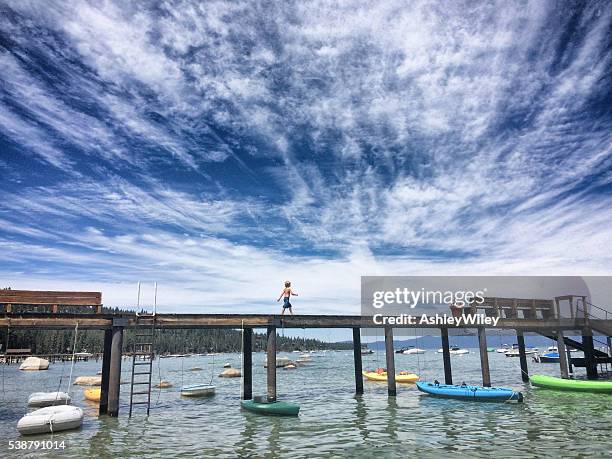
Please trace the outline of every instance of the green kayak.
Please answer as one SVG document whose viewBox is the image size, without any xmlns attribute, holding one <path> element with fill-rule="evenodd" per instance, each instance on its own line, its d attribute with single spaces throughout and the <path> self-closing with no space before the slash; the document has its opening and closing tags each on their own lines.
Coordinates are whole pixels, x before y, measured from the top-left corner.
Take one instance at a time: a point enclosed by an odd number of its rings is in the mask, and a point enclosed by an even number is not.
<svg viewBox="0 0 612 459">
<path fill-rule="evenodd" d="M 586 392 L 605 393 L 612 394 L 612 381 L 582 380 L 577 380 L 565 379 L 542 375 L 532 375 L 529 377 L 532 385 L 545 388 L 557 390 Z"/>
<path fill-rule="evenodd" d="M 263 402 L 251 400 L 243 400 L 241 403 L 242 408 L 256 413 L 268 415 L 289 416 L 297 416 L 299 413 L 300 405 L 280 401 L 272 402 Z"/>
</svg>

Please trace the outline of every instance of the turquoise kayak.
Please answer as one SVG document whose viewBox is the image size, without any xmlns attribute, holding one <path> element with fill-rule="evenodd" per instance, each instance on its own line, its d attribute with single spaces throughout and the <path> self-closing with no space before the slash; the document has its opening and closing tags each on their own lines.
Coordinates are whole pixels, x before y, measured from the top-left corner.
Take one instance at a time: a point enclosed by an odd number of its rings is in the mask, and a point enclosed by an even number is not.
<svg viewBox="0 0 612 459">
<path fill-rule="evenodd" d="M 449 385 L 436 383 L 422 382 L 417 382 L 416 384 L 419 390 L 434 396 L 446 398 L 451 398 L 463 400 L 491 402 L 508 402 L 510 401 L 523 402 L 523 397 L 522 393 L 513 390 L 509 388 L 489 387 L 462 385 Z"/>
<path fill-rule="evenodd" d="M 530 381 L 533 386 L 556 390 L 573 391 L 584 392 L 605 393 L 612 394 L 612 381 L 582 380 L 578 380 L 564 379 L 550 376 L 540 375 L 530 375 Z"/>
<path fill-rule="evenodd" d="M 266 402 L 251 400 L 243 400 L 241 403 L 242 408 L 256 413 L 268 415 L 289 416 L 297 416 L 299 413 L 300 405 L 280 401 L 270 402 Z"/>
</svg>

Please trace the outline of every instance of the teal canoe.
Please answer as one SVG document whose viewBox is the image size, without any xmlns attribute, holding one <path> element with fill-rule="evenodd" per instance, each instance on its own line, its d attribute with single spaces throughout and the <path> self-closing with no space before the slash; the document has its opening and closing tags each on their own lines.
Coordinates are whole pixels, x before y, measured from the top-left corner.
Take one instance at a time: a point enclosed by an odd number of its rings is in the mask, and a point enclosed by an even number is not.
<svg viewBox="0 0 612 459">
<path fill-rule="evenodd" d="M 451 385 L 441 384 L 436 381 L 435 383 L 425 382 L 416 382 L 417 388 L 421 391 L 437 397 L 458 399 L 471 401 L 494 402 L 523 402 L 523 394 L 514 390 L 509 388 L 489 387 L 462 385 Z"/>
<path fill-rule="evenodd" d="M 565 379 L 542 375 L 532 375 L 529 377 L 532 385 L 539 387 L 556 390 L 585 392 L 604 393 L 612 394 L 612 381 L 582 380 Z"/>
<path fill-rule="evenodd" d="M 243 409 L 257 413 L 266 415 L 289 416 L 297 416 L 299 413 L 300 405 L 280 401 L 270 402 L 250 400 L 244 400 L 240 402 Z"/>
</svg>

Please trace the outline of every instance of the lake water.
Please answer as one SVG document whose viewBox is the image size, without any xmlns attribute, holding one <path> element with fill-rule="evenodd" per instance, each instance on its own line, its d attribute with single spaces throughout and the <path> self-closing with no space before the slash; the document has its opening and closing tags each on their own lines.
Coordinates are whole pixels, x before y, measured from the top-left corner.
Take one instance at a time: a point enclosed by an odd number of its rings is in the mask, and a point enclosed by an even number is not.
<svg viewBox="0 0 612 459">
<path fill-rule="evenodd" d="M 414 385 L 398 385 L 398 397 L 387 398 L 385 383 L 364 381 L 365 393 L 357 398 L 354 394 L 353 365 L 350 351 L 324 353 L 307 366 L 292 370 L 277 369 L 278 399 L 300 403 L 301 412 L 298 418 L 264 417 L 239 409 L 240 379 L 217 378 L 224 362 L 240 367 L 239 354 L 159 359 L 154 364 L 154 378 L 172 381 L 174 388 L 153 391 L 151 415 L 147 418 L 140 407 L 132 418 L 128 418 L 129 385 L 122 385 L 120 418 L 97 417 L 97 406 L 84 400 L 82 387 L 71 386 L 73 403 L 83 408 L 86 415 L 82 429 L 55 434 L 53 440 L 64 440 L 66 449 L 60 452 L 33 451 L 27 454 L 8 451 L 8 440 L 50 439 L 52 436 L 20 437 L 16 429 L 17 421 L 25 414 L 27 398 L 31 392 L 56 390 L 63 374 L 62 390 L 66 390 L 70 363 L 53 363 L 48 371 L 20 372 L 15 365 L 3 366 L 0 417 L 0 457 L 190 457 L 311 457 L 348 456 L 352 457 L 393 456 L 437 457 L 464 454 L 471 457 L 568 457 L 586 455 L 603 457 L 612 455 L 612 396 L 556 392 L 532 388 L 521 382 L 518 358 L 507 358 L 503 354 L 489 353 L 493 385 L 511 387 L 524 392 L 524 404 L 494 404 L 436 399 L 420 393 Z M 396 355 L 396 369 L 418 372 L 424 380 L 443 379 L 442 355 L 429 349 L 425 355 Z M 454 381 L 480 384 L 479 353 L 473 349 L 470 355 L 452 356 Z M 195 399 L 180 398 L 180 384 L 210 381 L 211 376 L 218 389 L 214 397 Z M 265 353 L 256 353 L 253 357 L 254 394 L 265 394 Z M 94 375 L 101 369 L 101 361 L 76 363 L 73 376 Z M 558 365 L 530 363 L 530 372 L 558 375 Z M 364 370 L 384 365 L 384 352 L 364 357 Z M 123 360 L 123 380 L 130 381 L 131 360 Z M 202 371 L 189 371 L 194 367 L 203 367 Z M 295 358 L 298 354 L 278 354 Z"/>
</svg>

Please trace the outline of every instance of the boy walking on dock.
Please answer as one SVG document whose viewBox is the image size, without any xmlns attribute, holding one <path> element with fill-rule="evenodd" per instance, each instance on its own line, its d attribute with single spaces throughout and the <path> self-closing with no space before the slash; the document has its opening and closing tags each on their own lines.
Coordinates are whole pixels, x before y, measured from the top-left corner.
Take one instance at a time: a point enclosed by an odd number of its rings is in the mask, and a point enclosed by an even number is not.
<svg viewBox="0 0 612 459">
<path fill-rule="evenodd" d="M 281 293 L 277 301 L 278 303 L 283 297 L 284 301 L 282 310 L 281 315 L 284 315 L 286 309 L 289 309 L 290 314 L 293 315 L 292 308 L 290 301 L 290 296 L 297 296 L 299 295 L 292 290 L 290 281 L 285 281 L 284 288 Z"/>
</svg>

